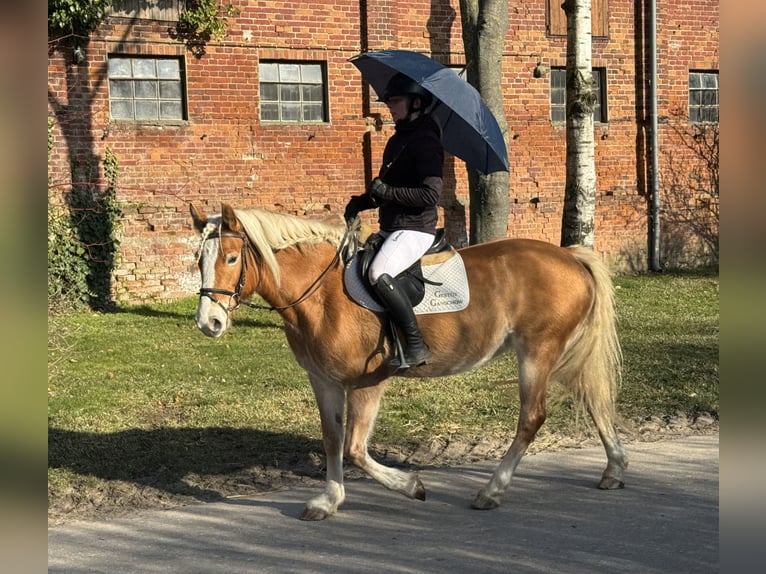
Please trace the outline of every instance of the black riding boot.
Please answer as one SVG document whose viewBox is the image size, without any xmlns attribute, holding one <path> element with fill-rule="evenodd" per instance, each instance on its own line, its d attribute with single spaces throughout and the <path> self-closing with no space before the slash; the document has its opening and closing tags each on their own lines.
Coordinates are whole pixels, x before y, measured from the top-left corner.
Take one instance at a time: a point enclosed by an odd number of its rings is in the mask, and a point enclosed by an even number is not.
<svg viewBox="0 0 766 574">
<path fill-rule="evenodd" d="M 404 364 L 401 368 L 432 363 L 432 353 L 424 341 L 415 316 L 411 303 L 406 294 L 402 292 L 388 274 L 382 274 L 375 286 L 378 293 L 388 311 L 390 317 L 403 331 L 408 341 L 404 353 Z"/>
</svg>

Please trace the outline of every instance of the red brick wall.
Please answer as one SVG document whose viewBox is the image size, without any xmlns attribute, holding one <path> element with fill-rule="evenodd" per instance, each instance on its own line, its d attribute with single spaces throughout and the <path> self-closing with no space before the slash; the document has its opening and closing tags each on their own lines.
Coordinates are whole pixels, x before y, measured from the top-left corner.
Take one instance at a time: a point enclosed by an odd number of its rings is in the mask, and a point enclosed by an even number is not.
<svg viewBox="0 0 766 574">
<path fill-rule="evenodd" d="M 56 146 L 48 171 L 63 191 L 72 178 L 98 178 L 92 169 L 110 146 L 119 160 L 118 200 L 123 211 L 120 256 L 115 272 L 114 297 L 119 301 L 167 300 L 194 293 L 198 286 L 193 254 L 196 241 L 187 212 L 192 200 L 215 212 L 224 200 L 238 207 L 255 205 L 308 216 L 339 217 L 348 196 L 362 191 L 371 171 L 377 171 L 382 149 L 392 129 L 386 109 L 372 100 L 368 109 L 383 120 L 382 124 L 364 115 L 365 105 L 358 71 L 346 60 L 363 49 L 405 48 L 430 53 L 445 63 L 464 64 L 458 0 L 366 0 L 330 0 L 321 3 L 233 0 L 242 13 L 231 20 L 226 39 L 208 44 L 206 55 L 198 59 L 168 35 L 169 22 L 113 20 L 101 27 L 86 47 L 87 62 L 76 67 L 54 51 L 48 59 L 49 115 L 56 117 Z M 565 39 L 545 36 L 546 2 L 511 2 L 504 60 L 505 109 L 510 130 L 510 235 L 559 242 L 564 179 L 564 128 L 549 122 L 549 76 L 534 78 L 533 70 L 538 61 L 549 67 L 565 65 Z M 609 0 L 609 38 L 593 40 L 593 65 L 607 69 L 609 123 L 596 126 L 596 156 L 598 177 L 596 246 L 617 268 L 646 268 L 647 211 L 643 113 L 636 77 L 644 70 L 637 43 L 635 2 Z M 106 65 L 108 53 L 185 55 L 189 121 L 177 124 L 133 124 L 110 122 Z M 718 1 L 692 0 L 685 3 L 659 2 L 659 115 L 669 119 L 671 107 L 686 107 L 688 69 L 718 69 Z M 293 59 L 326 61 L 329 85 L 330 123 L 320 125 L 264 125 L 259 121 L 258 59 Z M 448 165 L 442 216 L 456 245 L 465 242 L 469 207 L 464 165 L 458 160 Z M 659 145 L 674 145 L 662 128 Z M 79 166 L 72 176 L 70 161 Z"/>
</svg>

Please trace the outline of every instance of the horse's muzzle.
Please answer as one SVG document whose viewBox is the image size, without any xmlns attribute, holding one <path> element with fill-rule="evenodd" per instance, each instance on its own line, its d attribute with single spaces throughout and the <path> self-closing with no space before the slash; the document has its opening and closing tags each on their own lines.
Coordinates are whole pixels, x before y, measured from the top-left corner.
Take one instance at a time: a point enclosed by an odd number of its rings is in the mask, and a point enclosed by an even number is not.
<svg viewBox="0 0 766 574">
<path fill-rule="evenodd" d="M 200 303 L 196 315 L 196 325 L 206 336 L 215 338 L 219 337 L 225 333 L 229 326 L 230 316 L 225 307 L 211 297 L 209 298 L 201 298 Z M 212 306 L 211 301 L 218 304 Z"/>
<path fill-rule="evenodd" d="M 215 338 L 219 337 L 225 333 L 227 327 L 226 322 L 214 317 L 215 318 L 210 318 L 206 321 L 197 320 L 197 327 L 207 336 Z"/>
</svg>

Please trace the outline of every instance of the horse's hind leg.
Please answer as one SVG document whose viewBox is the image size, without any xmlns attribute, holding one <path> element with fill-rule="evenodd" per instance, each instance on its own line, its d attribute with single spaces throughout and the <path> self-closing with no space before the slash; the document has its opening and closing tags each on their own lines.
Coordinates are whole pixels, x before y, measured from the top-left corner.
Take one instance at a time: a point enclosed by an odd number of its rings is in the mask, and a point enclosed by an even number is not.
<svg viewBox="0 0 766 574">
<path fill-rule="evenodd" d="M 586 397 L 586 407 L 597 428 L 600 438 L 604 446 L 608 461 L 607 466 L 602 475 L 598 488 L 608 490 L 624 488 L 624 471 L 628 466 L 628 459 L 614 424 L 614 416 L 613 407 L 610 399 L 598 395 L 594 397 Z"/>
<path fill-rule="evenodd" d="M 326 485 L 324 493 L 308 501 L 300 520 L 322 520 L 335 513 L 345 497 L 343 481 L 343 459 L 344 425 L 343 421 L 345 398 L 344 390 L 339 386 L 333 383 L 327 383 L 310 374 L 309 378 L 319 407 L 324 447 L 326 458 Z"/>
<path fill-rule="evenodd" d="M 377 385 L 350 389 L 347 394 L 347 428 L 345 446 L 345 452 L 350 462 L 365 472 L 388 489 L 401 493 L 410 498 L 425 500 L 425 489 L 416 473 L 409 473 L 382 465 L 370 457 L 368 450 L 368 439 L 377 417 L 381 398 L 386 383 L 381 383 Z"/>
<path fill-rule="evenodd" d="M 535 361 L 519 358 L 519 376 L 520 410 L 516 434 L 509 449 L 494 472 L 488 483 L 480 490 L 472 504 L 473 508 L 482 510 L 493 509 L 499 506 L 501 496 L 509 485 L 515 470 L 546 418 L 546 392 L 550 367 L 541 368 L 540 363 L 547 365 L 550 361 Z"/>
</svg>

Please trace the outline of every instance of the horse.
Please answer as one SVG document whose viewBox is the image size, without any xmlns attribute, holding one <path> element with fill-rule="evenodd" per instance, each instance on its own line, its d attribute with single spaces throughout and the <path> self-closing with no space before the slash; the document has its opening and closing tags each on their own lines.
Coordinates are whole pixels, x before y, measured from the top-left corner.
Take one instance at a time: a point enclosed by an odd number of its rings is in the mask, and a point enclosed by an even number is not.
<svg viewBox="0 0 766 574">
<path fill-rule="evenodd" d="M 402 370 L 391 364 L 396 352 L 384 313 L 372 311 L 353 302 L 344 290 L 342 274 L 347 259 L 341 254 L 349 236 L 345 223 L 299 217 L 258 208 L 236 209 L 224 202 L 220 213 L 209 217 L 193 204 L 189 204 L 193 225 L 202 236 L 197 259 L 202 278 L 195 324 L 206 336 L 221 337 L 231 325 L 233 311 L 257 295 L 284 320 L 286 338 L 299 365 L 306 371 L 318 405 L 326 464 L 324 492 L 306 502 L 301 520 L 324 520 L 337 512 L 345 497 L 343 457 L 390 490 L 421 501 L 427 494 L 417 472 L 389 468 L 369 456 L 368 442 L 389 377 L 438 377 L 452 375 L 479 367 L 504 352 L 513 350 L 517 356 L 520 405 L 515 437 L 490 478 L 472 500 L 473 509 L 497 508 L 516 468 L 545 419 L 548 382 L 557 381 L 570 390 L 590 414 L 606 452 L 607 465 L 597 486 L 602 489 L 622 489 L 628 460 L 616 428 L 615 394 L 621 371 L 622 354 L 616 330 L 614 290 L 609 270 L 593 250 L 581 246 L 561 247 L 538 240 L 514 238 L 496 240 L 457 249 L 463 259 L 470 289 L 470 303 L 461 311 L 418 316 L 418 324 L 433 354 L 432 363 Z"/>
</svg>

